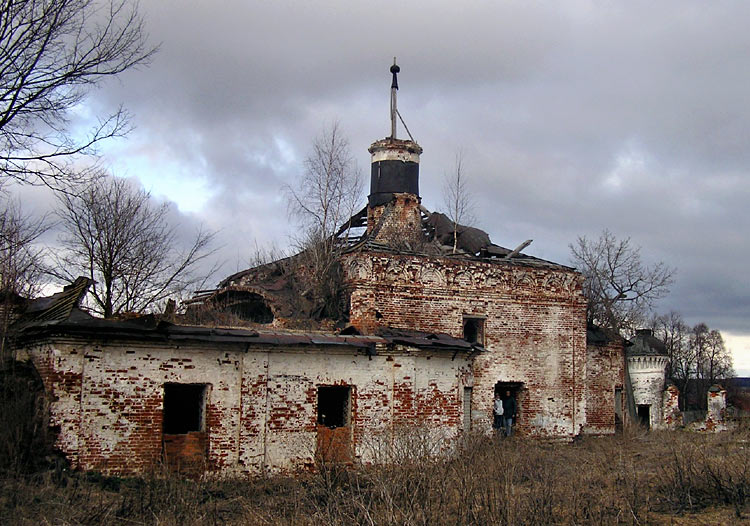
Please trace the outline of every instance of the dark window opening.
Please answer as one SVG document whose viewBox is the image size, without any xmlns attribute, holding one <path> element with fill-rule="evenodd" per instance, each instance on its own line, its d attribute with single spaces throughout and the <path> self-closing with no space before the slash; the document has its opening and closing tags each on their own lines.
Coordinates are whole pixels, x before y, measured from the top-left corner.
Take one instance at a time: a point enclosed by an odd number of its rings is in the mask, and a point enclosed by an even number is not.
<svg viewBox="0 0 750 526">
<path fill-rule="evenodd" d="M 183 434 L 204 430 L 204 414 L 207 388 L 205 384 L 184 384 L 166 383 L 164 387 L 163 414 L 163 433 L 168 434 Z"/>
<path fill-rule="evenodd" d="M 349 425 L 350 400 L 351 390 L 350 386 L 319 386 L 318 390 L 317 424 L 331 428 L 344 427 Z"/>
<path fill-rule="evenodd" d="M 637 405 L 637 414 L 639 423 L 647 428 L 650 428 L 650 405 Z"/>
<path fill-rule="evenodd" d="M 464 317 L 463 336 L 464 340 L 471 343 L 484 346 L 484 324 L 485 320 L 481 318 Z"/>
<path fill-rule="evenodd" d="M 219 302 L 220 308 L 226 312 L 231 313 L 244 320 L 256 323 L 265 324 L 273 322 L 274 316 L 272 311 L 266 301 L 261 295 L 252 292 L 244 291 L 230 290 L 223 294 Z"/>
</svg>

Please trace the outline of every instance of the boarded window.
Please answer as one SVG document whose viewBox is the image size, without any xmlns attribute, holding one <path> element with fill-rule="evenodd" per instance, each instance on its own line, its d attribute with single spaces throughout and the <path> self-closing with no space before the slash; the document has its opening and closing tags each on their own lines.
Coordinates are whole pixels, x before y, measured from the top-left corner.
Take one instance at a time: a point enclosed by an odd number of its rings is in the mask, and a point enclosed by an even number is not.
<svg viewBox="0 0 750 526">
<path fill-rule="evenodd" d="M 344 427 L 349 426 L 351 390 L 350 386 L 320 386 L 318 389 L 318 403 L 317 424 L 331 428 Z"/>
<path fill-rule="evenodd" d="M 471 343 L 484 346 L 484 332 L 485 320 L 484 318 L 470 317 L 464 317 L 463 324 L 464 322 L 463 331 L 464 340 Z"/>
<path fill-rule="evenodd" d="M 205 425 L 204 421 L 207 386 L 203 384 L 189 384 L 167 383 L 164 387 L 163 416 L 163 433 L 168 434 L 184 434 L 197 431 L 204 431 Z"/>
</svg>

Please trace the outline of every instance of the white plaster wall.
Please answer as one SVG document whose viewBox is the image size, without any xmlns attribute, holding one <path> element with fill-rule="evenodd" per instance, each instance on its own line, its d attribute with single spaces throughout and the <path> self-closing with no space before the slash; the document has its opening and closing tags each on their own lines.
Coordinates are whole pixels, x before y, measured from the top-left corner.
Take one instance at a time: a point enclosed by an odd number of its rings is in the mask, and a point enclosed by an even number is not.
<svg viewBox="0 0 750 526">
<path fill-rule="evenodd" d="M 106 472 L 108 463 L 118 466 L 121 461 L 147 462 L 151 459 L 142 457 L 161 453 L 157 451 L 145 452 L 140 448 L 153 447 L 152 437 L 161 435 L 161 415 L 157 413 L 163 408 L 163 385 L 170 382 L 208 384 L 206 415 L 214 421 L 209 430 L 209 456 L 224 469 L 235 470 L 237 461 L 233 438 L 238 434 L 239 416 L 239 398 L 243 353 L 237 348 L 220 352 L 203 346 L 138 347 L 114 345 L 87 348 L 83 366 L 83 385 L 81 401 L 82 420 L 80 431 L 81 440 L 88 455 L 104 457 L 102 469 Z"/>
<path fill-rule="evenodd" d="M 143 472 L 159 459 L 161 449 L 164 382 L 208 384 L 207 409 L 208 460 L 212 469 L 225 474 L 293 470 L 313 463 L 316 444 L 317 386 L 343 384 L 352 386 L 352 431 L 358 460 L 369 461 L 377 455 L 370 447 L 378 437 L 393 432 L 395 420 L 409 425 L 423 418 L 444 436 L 454 436 L 461 427 L 463 386 L 471 383 L 471 363 L 464 353 L 456 356 L 446 350 L 432 355 L 404 350 L 369 357 L 358 351 L 337 346 L 326 348 L 249 348 L 244 345 L 184 345 L 111 343 L 96 345 L 67 341 L 28 349 L 52 397 L 52 423 L 61 427 L 58 447 L 81 469 L 94 469 L 107 473 Z"/>
<path fill-rule="evenodd" d="M 267 438 L 265 445 L 265 463 L 274 470 L 290 470 L 313 462 L 316 446 L 317 386 L 341 384 L 353 386 L 353 434 L 356 458 L 367 463 L 382 453 L 374 450 L 382 437 L 393 432 L 393 420 L 406 417 L 398 411 L 409 411 L 414 415 L 408 420 L 417 426 L 421 417 L 414 413 L 419 410 L 419 396 L 431 400 L 436 389 L 460 407 L 463 390 L 461 378 L 468 365 L 463 356 L 451 361 L 449 353 L 431 357 L 391 354 L 368 357 L 360 353 L 322 354 L 318 351 L 302 352 L 285 351 L 269 353 L 268 384 Z M 438 407 L 434 407 L 436 415 L 427 415 L 431 429 L 438 429 L 441 436 L 455 436 L 461 421 L 461 412 L 450 418 Z M 405 406 L 393 389 L 399 387 L 413 392 L 414 398 L 409 406 Z M 282 423 L 278 421 L 278 415 L 289 414 Z"/>
<path fill-rule="evenodd" d="M 77 346 L 58 346 L 50 344 L 42 344 L 30 348 L 22 349 L 19 353 L 19 360 L 32 360 L 43 379 L 50 404 L 50 426 L 59 428 L 61 432 L 58 437 L 57 447 L 67 455 L 73 465 L 77 465 L 80 447 L 78 430 L 81 423 L 81 373 L 85 347 Z M 54 381 L 50 381 L 50 377 L 54 377 Z"/>
</svg>

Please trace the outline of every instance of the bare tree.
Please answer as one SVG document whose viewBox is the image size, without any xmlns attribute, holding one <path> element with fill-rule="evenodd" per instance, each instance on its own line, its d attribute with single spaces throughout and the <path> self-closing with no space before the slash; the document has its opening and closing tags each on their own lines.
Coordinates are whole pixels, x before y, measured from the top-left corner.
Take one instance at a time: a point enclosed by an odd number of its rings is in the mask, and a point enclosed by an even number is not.
<svg viewBox="0 0 750 526">
<path fill-rule="evenodd" d="M 719 381 L 734 376 L 732 359 L 729 351 L 725 346 L 723 339 L 719 331 L 710 329 L 705 323 L 700 323 L 693 327 L 690 342 L 696 361 L 695 367 L 696 389 L 699 406 L 703 407 L 706 402 L 706 396 L 708 389 Z"/>
<path fill-rule="evenodd" d="M 719 381 L 722 381 L 735 376 L 732 357 L 730 350 L 726 348 L 725 343 L 719 330 L 711 329 L 706 340 L 706 346 L 699 364 L 699 370 L 708 383 L 709 387 Z"/>
<path fill-rule="evenodd" d="M 41 279 L 44 274 L 43 249 L 36 245 L 36 240 L 50 228 L 45 218 L 35 219 L 23 213 L 19 204 L 13 201 L 6 201 L 3 208 L 0 212 L 0 289 L 3 293 L 14 294 L 27 297 L 32 297 L 40 291 Z"/>
<path fill-rule="evenodd" d="M 42 278 L 44 272 L 43 249 L 37 246 L 36 240 L 50 228 L 45 218 L 35 219 L 23 213 L 18 203 L 8 199 L 0 212 L 0 364 L 5 362 L 8 346 L 8 330 L 15 318 L 17 309 L 21 306 L 22 299 L 32 297 L 40 291 Z"/>
<path fill-rule="evenodd" d="M 319 316 L 336 317 L 340 314 L 338 297 L 340 292 L 341 272 L 339 265 L 340 244 L 335 235 L 341 226 L 353 216 L 361 200 L 362 194 L 362 176 L 351 154 L 348 142 L 335 122 L 330 128 L 321 133 L 313 143 L 312 151 L 305 161 L 303 175 L 297 186 L 287 186 L 285 190 L 290 214 L 298 219 L 302 232 L 294 239 L 301 252 L 293 259 L 298 266 L 295 279 L 299 294 L 312 301 Z"/>
<path fill-rule="evenodd" d="M 692 330 L 683 320 L 679 313 L 673 311 L 668 314 L 656 317 L 651 321 L 655 336 L 663 341 L 667 349 L 669 359 L 666 374 L 676 385 L 682 395 L 680 399 L 681 409 L 685 410 L 685 395 L 690 381 L 695 375 L 697 358 L 694 347 L 691 343 Z"/>
<path fill-rule="evenodd" d="M 463 162 L 461 153 L 456 153 L 454 172 L 447 174 L 444 181 L 444 205 L 447 211 L 447 215 L 453 224 L 453 254 L 457 252 L 459 229 L 459 225 L 465 225 L 470 226 L 474 221 L 474 217 L 472 212 L 473 206 L 473 198 L 466 184 L 466 178 L 463 168 Z"/>
<path fill-rule="evenodd" d="M 584 274 L 584 293 L 588 301 L 588 321 L 619 332 L 623 331 L 634 330 L 636 325 L 642 323 L 653 302 L 667 294 L 672 283 L 675 270 L 661 262 L 648 266 L 641 261 L 640 247 L 631 246 L 630 238 L 618 240 L 609 230 L 604 230 L 597 240 L 591 240 L 583 236 L 578 238 L 576 243 L 569 245 L 574 265 Z"/>
<path fill-rule="evenodd" d="M 78 156 L 95 153 L 97 145 L 104 139 L 121 135 L 128 130 L 128 115 L 122 108 L 100 120 L 85 138 L 78 138 L 68 130 L 69 111 L 83 100 L 88 90 L 104 79 L 146 62 L 156 50 L 147 46 L 142 17 L 137 14 L 137 4 L 128 0 L 5 0 L 0 8 L 0 143 L 0 177 L 10 178 L 29 183 L 42 183 L 58 189 L 77 179 L 92 175 L 91 171 L 82 171 L 72 166 Z"/>
<path fill-rule="evenodd" d="M 331 237 L 343 223 L 353 215 L 361 199 L 362 191 L 362 181 L 361 174 L 351 154 L 348 140 L 343 136 L 338 123 L 334 123 L 314 140 L 311 153 L 304 162 L 305 169 L 301 179 L 294 187 L 287 185 L 286 192 L 290 213 L 298 219 L 302 227 L 315 239 L 323 240 Z"/>
<path fill-rule="evenodd" d="M 680 403 L 683 410 L 687 408 L 687 399 L 691 398 L 697 406 L 705 408 L 706 395 L 709 388 L 717 382 L 734 376 L 731 353 L 726 347 L 720 332 L 709 328 L 705 323 L 700 323 L 692 327 L 688 326 L 677 312 L 670 312 L 669 314 L 656 317 L 651 321 L 655 336 L 664 341 L 669 357 L 667 377 L 674 381 L 681 393 Z"/>
<path fill-rule="evenodd" d="M 98 314 L 108 317 L 124 312 L 144 312 L 152 309 L 171 296 L 177 295 L 206 279 L 196 274 L 198 264 L 214 253 L 209 248 L 215 234 L 200 230 L 187 250 L 178 250 L 175 228 L 167 222 L 168 204 L 155 205 L 147 191 L 133 188 L 127 179 L 101 178 L 91 184 L 76 197 L 65 192 L 58 196 L 61 206 L 58 214 L 67 233 L 60 239 L 64 249 L 57 258 L 53 274 L 60 279 L 71 280 L 80 274 L 89 277 L 94 283 L 90 290 L 93 301 L 92 309 Z"/>
</svg>

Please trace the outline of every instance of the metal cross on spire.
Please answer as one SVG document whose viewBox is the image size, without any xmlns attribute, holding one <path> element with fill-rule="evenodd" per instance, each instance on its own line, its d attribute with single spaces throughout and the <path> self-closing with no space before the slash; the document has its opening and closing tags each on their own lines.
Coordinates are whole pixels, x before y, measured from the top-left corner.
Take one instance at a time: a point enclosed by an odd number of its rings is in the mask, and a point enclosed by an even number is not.
<svg viewBox="0 0 750 526">
<path fill-rule="evenodd" d="M 391 89 L 391 138 L 396 140 L 396 131 L 397 123 L 396 119 L 398 111 L 397 108 L 397 96 L 398 84 L 397 75 L 401 69 L 396 63 L 396 58 L 395 56 L 393 64 L 390 68 L 390 72 L 393 74 Z"/>
<path fill-rule="evenodd" d="M 392 73 L 391 96 L 390 107 L 391 105 L 391 132 L 390 139 L 396 139 L 397 127 L 397 116 L 410 138 L 414 142 L 416 142 L 409 131 L 409 130 L 399 112 L 397 108 L 397 100 L 398 82 L 397 75 L 400 71 L 400 67 L 396 63 L 396 58 L 395 56 L 393 64 L 390 68 L 390 72 Z"/>
</svg>

